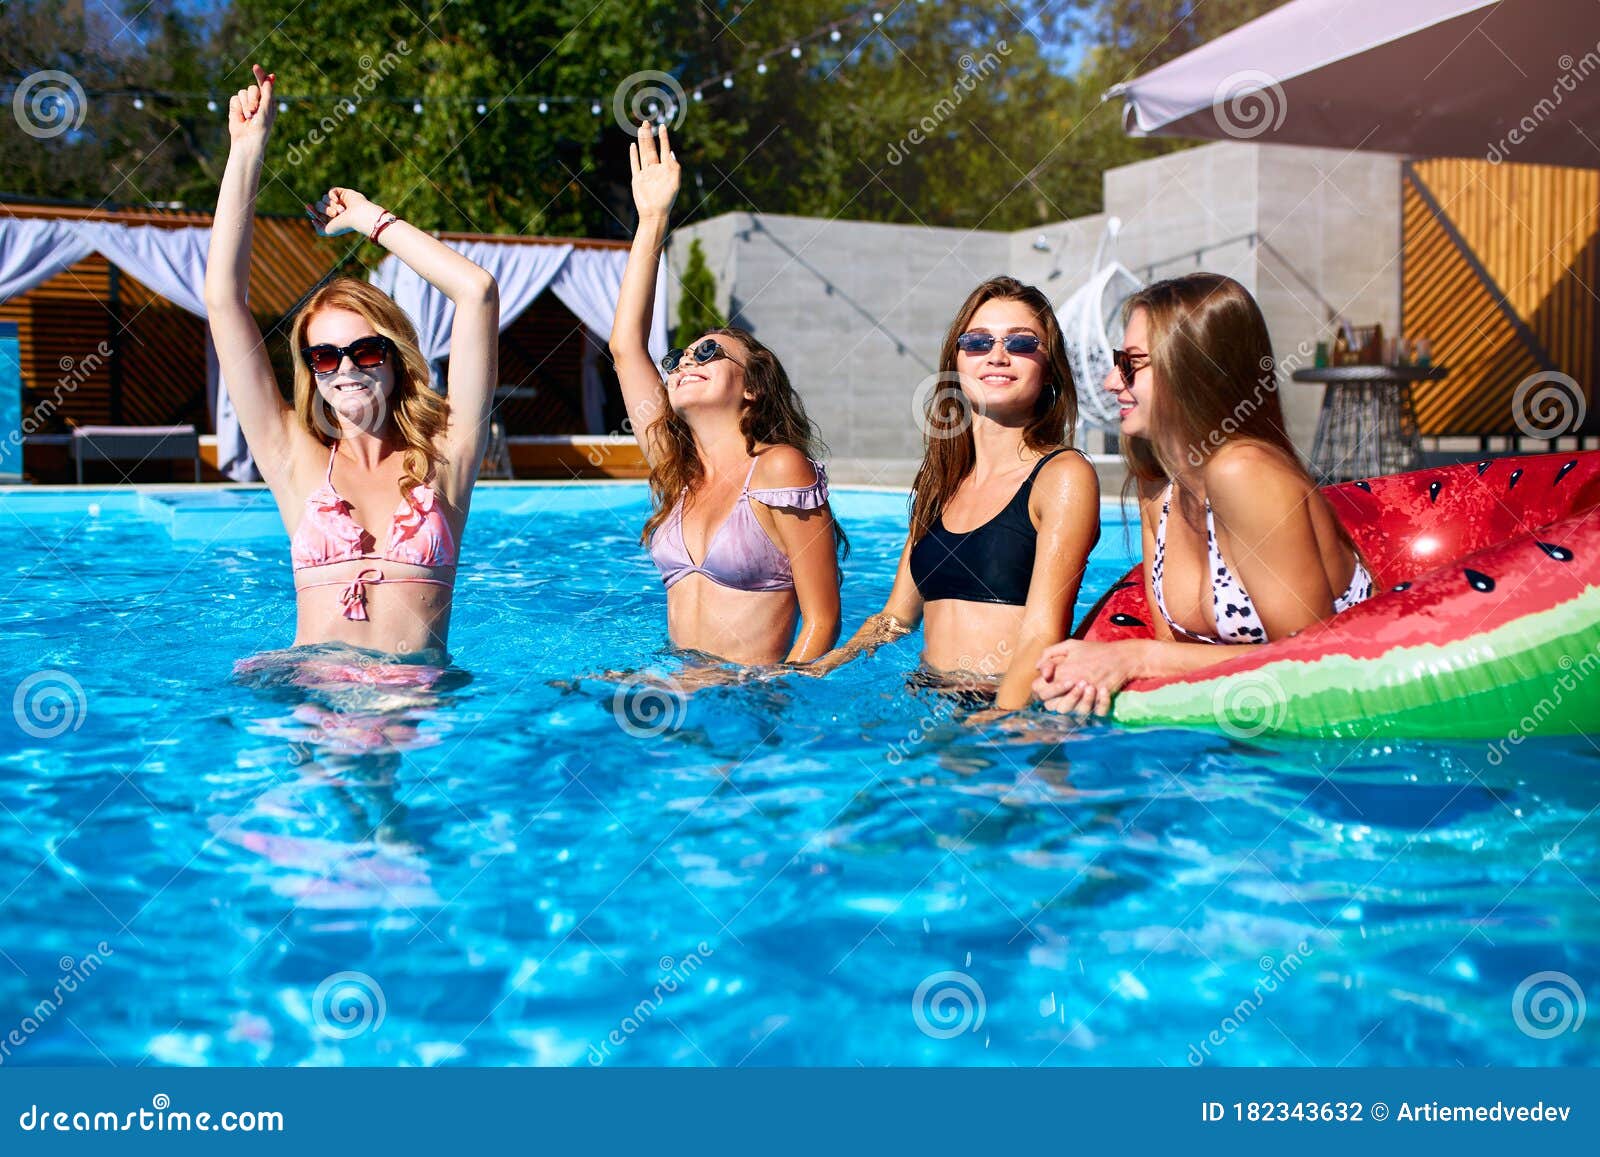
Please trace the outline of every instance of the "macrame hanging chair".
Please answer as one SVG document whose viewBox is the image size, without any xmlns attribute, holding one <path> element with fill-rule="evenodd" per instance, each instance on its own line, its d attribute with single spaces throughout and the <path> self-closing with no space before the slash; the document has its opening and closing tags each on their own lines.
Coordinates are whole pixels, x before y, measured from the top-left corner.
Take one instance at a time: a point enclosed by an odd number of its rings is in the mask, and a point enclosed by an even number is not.
<svg viewBox="0 0 1600 1157">
<path fill-rule="evenodd" d="M 1115 217 L 1109 219 L 1095 255 L 1094 271 L 1089 280 L 1069 297 L 1057 312 L 1078 394 L 1080 422 L 1113 432 L 1118 428 L 1119 416 L 1116 400 L 1102 385 L 1112 366 L 1112 351 L 1120 341 L 1122 330 L 1121 310 L 1125 300 L 1144 286 L 1142 281 L 1114 258 L 1113 249 L 1122 221 Z"/>
</svg>

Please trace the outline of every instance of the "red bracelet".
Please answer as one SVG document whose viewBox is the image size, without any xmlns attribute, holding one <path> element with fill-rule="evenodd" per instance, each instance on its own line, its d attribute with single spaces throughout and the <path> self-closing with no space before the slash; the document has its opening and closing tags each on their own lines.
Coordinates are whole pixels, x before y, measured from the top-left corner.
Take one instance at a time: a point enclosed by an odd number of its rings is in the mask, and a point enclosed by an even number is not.
<svg viewBox="0 0 1600 1157">
<path fill-rule="evenodd" d="M 382 231 L 398 219 L 396 215 L 386 210 L 380 217 L 369 236 L 369 240 L 375 242 L 377 241 Z"/>
</svg>

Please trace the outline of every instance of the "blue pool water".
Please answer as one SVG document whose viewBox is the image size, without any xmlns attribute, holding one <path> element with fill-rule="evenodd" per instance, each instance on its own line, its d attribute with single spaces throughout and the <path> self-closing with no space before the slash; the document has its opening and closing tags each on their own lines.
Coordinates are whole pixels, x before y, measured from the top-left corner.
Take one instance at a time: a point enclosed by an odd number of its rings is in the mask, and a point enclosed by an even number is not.
<svg viewBox="0 0 1600 1157">
<path fill-rule="evenodd" d="M 434 690 L 317 691 L 234 681 L 233 660 L 287 644 L 293 620 L 286 541 L 263 493 L 0 493 L 0 522 L 8 531 L 0 646 L 11 718 L 0 719 L 0 1064 L 1219 1065 L 1595 1064 L 1600 1036 L 1576 1025 L 1577 1002 L 1600 993 L 1599 752 L 1588 739 L 1531 740 L 1492 764 L 1486 745 L 1241 743 L 1218 734 L 1028 720 L 1008 726 L 967 727 L 937 695 L 907 685 L 916 637 L 821 680 L 798 678 L 677 695 L 585 676 L 612 669 L 668 672 L 661 585 L 635 538 L 646 507 L 642 486 L 483 487 L 469 527 L 451 642 L 460 677 Z M 835 504 L 855 543 L 844 590 L 847 624 L 880 606 L 905 528 L 902 497 L 842 489 Z M 1132 544 L 1109 518 L 1084 599 L 1122 571 Z"/>
</svg>

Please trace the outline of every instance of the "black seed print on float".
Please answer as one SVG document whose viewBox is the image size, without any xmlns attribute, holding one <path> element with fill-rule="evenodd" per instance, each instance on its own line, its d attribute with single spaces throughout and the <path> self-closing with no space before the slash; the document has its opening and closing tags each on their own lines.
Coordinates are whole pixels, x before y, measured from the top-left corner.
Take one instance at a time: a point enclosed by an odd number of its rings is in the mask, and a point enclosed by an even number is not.
<svg viewBox="0 0 1600 1157">
<path fill-rule="evenodd" d="M 1482 593 L 1487 593 L 1493 591 L 1495 587 L 1495 580 L 1479 571 L 1464 567 L 1464 576 L 1473 589 Z"/>
<path fill-rule="evenodd" d="M 1354 486 L 1370 494 L 1372 493 L 1370 482 L 1363 480 L 1354 482 Z"/>
<path fill-rule="evenodd" d="M 1438 495 L 1442 488 L 1442 481 L 1436 480 L 1429 484 L 1429 490 L 1430 502 L 1436 502 Z"/>
<path fill-rule="evenodd" d="M 1119 613 L 1112 614 L 1110 621 L 1113 625 L 1123 627 L 1144 627 L 1147 625 L 1143 621 L 1134 616 L 1124 613 Z"/>
<path fill-rule="evenodd" d="M 1537 545 L 1553 560 L 1561 562 L 1570 562 L 1574 557 L 1573 552 L 1567 548 L 1554 544 L 1538 541 Z"/>
<path fill-rule="evenodd" d="M 1476 463 L 1477 476 L 1481 477 L 1491 464 L 1490 460 L 1483 460 Z"/>
<path fill-rule="evenodd" d="M 1508 483 L 1508 490 L 1514 488 L 1517 483 L 1523 475 L 1523 470 L 1520 468 L 1514 470 L 1510 476 Z"/>
<path fill-rule="evenodd" d="M 1111 589 L 1111 593 L 1139 585 L 1135 580 L 1124 580 L 1116 583 Z"/>
<path fill-rule="evenodd" d="M 1575 459 L 1567 462 L 1559 468 L 1552 482 L 1552 485 L 1559 483 L 1571 469 L 1577 465 L 1577 460 Z"/>
<path fill-rule="evenodd" d="M 1391 590 L 1395 592 L 1402 592 L 1411 588 L 1412 583 L 1408 581 L 1396 584 L 1391 587 Z"/>
</svg>

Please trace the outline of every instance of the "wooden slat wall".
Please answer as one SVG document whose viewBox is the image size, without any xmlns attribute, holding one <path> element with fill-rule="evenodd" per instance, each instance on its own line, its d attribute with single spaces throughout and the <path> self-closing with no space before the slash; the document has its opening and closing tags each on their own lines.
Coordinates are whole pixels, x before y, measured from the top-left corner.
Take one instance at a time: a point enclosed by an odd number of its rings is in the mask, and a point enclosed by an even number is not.
<svg viewBox="0 0 1600 1157">
<path fill-rule="evenodd" d="M 1404 334 L 1431 339 L 1434 360 L 1450 367 L 1449 380 L 1415 389 L 1418 416 L 1423 434 L 1516 434 L 1510 398 L 1524 378 L 1547 367 L 1538 354 L 1541 347 L 1553 368 L 1573 377 L 1587 393 L 1590 414 L 1595 415 L 1594 383 L 1600 367 L 1596 337 L 1600 311 L 1595 295 L 1600 269 L 1600 171 L 1468 160 L 1439 159 L 1414 162 L 1404 181 L 1402 308 Z M 1433 197 L 1472 258 L 1436 218 L 1422 195 L 1424 189 Z M 1500 300 L 1521 320 L 1536 342 L 1526 342 L 1500 306 Z M 1492 289 L 1473 268 L 1474 257 L 1494 284 Z"/>
</svg>

